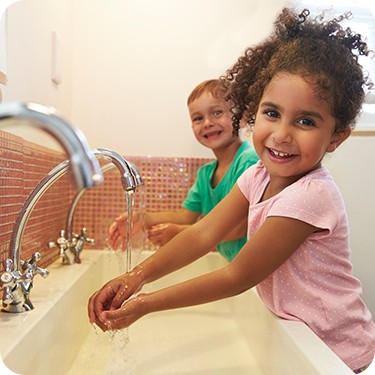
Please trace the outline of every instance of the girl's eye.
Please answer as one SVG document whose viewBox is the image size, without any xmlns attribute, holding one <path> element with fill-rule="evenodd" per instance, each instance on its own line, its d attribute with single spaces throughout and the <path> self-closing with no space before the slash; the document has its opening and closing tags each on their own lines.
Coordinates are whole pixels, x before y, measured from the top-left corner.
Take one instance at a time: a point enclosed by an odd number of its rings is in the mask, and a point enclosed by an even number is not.
<svg viewBox="0 0 375 375">
<path fill-rule="evenodd" d="M 217 110 L 213 112 L 213 116 L 218 117 L 222 115 L 223 114 L 223 110 Z"/>
<path fill-rule="evenodd" d="M 268 117 L 277 118 L 279 117 L 279 114 L 276 110 L 270 109 L 266 110 L 264 112 Z"/>
<path fill-rule="evenodd" d="M 304 127 L 313 127 L 315 126 L 315 122 L 307 118 L 303 118 L 299 120 L 298 123 Z"/>
</svg>

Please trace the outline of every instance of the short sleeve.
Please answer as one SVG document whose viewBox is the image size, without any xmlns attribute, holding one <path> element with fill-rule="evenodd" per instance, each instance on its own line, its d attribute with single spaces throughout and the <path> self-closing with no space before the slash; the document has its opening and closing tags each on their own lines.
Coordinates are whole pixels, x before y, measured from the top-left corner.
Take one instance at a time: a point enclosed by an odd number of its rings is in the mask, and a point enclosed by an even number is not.
<svg viewBox="0 0 375 375">
<path fill-rule="evenodd" d="M 287 187 L 275 200 L 267 215 L 268 216 L 279 216 L 290 217 L 305 222 L 318 228 L 325 229 L 332 231 L 338 223 L 340 216 L 337 212 L 345 213 L 345 209 L 340 195 L 337 194 L 337 190 L 332 188 L 329 182 L 325 180 L 313 179 L 301 179 L 301 180 Z"/>
</svg>

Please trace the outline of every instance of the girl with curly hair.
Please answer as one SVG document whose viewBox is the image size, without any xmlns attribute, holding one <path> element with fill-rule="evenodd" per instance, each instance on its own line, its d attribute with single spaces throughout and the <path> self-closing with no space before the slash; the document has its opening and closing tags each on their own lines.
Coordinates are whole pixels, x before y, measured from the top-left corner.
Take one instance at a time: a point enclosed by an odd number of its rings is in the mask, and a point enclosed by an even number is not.
<svg viewBox="0 0 375 375">
<path fill-rule="evenodd" d="M 285 8 L 276 20 L 274 33 L 261 44 L 247 49 L 222 79 L 228 83 L 235 135 L 241 121 L 248 121 L 253 127 L 253 144 L 261 161 L 246 170 L 229 193 L 207 216 L 180 234 L 131 271 L 108 282 L 90 298 L 88 309 L 91 323 L 95 323 L 103 330 L 125 328 L 148 313 L 205 303 L 237 295 L 255 286 L 264 303 L 273 313 L 282 318 L 304 322 L 356 373 L 363 371 L 373 360 L 375 352 L 375 326 L 370 312 L 361 298 L 361 283 L 353 274 L 350 259 L 349 230 L 347 215 L 340 192 L 322 161 L 326 153 L 332 153 L 349 137 L 364 100 L 366 91 L 371 85 L 358 62 L 358 56 L 370 54 L 361 36 L 348 29 L 343 29 L 340 23 L 346 16 L 326 22 L 323 18 L 310 19 L 307 9 L 300 14 Z M 181 268 L 206 254 L 241 221 L 248 219 L 248 239 L 234 260 L 222 269 L 155 292 L 131 296 L 141 290 L 143 285 Z"/>
</svg>

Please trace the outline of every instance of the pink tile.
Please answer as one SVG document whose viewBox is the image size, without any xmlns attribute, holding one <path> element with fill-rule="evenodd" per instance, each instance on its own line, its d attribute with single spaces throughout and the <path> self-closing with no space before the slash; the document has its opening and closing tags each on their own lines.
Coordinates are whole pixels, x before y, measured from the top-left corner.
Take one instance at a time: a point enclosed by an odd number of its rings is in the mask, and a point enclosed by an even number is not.
<svg viewBox="0 0 375 375">
<path fill-rule="evenodd" d="M 67 157 L 63 153 L 50 150 L 0 130 L 0 184 L 2 192 L 0 199 L 0 261 L 4 260 L 8 255 L 9 243 L 18 214 L 31 191 L 48 172 Z M 134 209 L 138 210 L 142 207 L 150 211 L 175 210 L 180 207 L 190 187 L 194 181 L 197 169 L 212 159 L 139 156 L 129 156 L 125 158 L 137 167 L 146 184 L 135 193 Z M 58 237 L 60 230 L 65 228 L 69 208 L 75 192 L 71 179 L 71 173 L 69 172 L 46 191 L 35 207 L 28 220 L 21 246 L 22 250 L 22 259 L 28 259 L 36 250 L 42 253 L 41 267 L 45 267 L 58 258 L 58 249 L 49 249 L 47 245 L 49 241 L 55 241 Z M 116 216 L 127 209 L 125 193 L 122 188 L 119 171 L 115 168 L 105 173 L 104 185 L 84 191 L 76 210 L 73 230 L 79 233 L 86 226 L 88 235 L 96 240 L 95 248 L 105 248 L 108 228 Z M 108 163 L 100 160 L 101 165 Z"/>
</svg>

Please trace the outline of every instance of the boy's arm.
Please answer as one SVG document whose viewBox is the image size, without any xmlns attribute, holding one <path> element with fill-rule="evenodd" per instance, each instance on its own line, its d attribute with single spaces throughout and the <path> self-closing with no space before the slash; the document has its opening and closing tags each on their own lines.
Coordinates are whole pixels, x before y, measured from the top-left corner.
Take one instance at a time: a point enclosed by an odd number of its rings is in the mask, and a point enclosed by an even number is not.
<svg viewBox="0 0 375 375">
<path fill-rule="evenodd" d="M 163 246 L 179 233 L 190 226 L 195 223 L 200 215 L 200 213 L 183 208 L 182 208 L 177 211 L 157 212 L 149 212 L 145 214 L 144 223 L 147 230 L 147 237 L 154 245 Z"/>
<path fill-rule="evenodd" d="M 142 215 L 138 212 L 135 212 L 132 217 L 132 234 L 135 235 L 144 227 L 148 229 L 157 224 L 166 223 L 173 223 L 181 225 L 189 225 L 195 223 L 201 213 L 189 210 L 181 207 L 178 211 L 154 212 L 147 212 Z M 121 244 L 124 251 L 126 242 L 128 217 L 127 213 L 120 214 L 110 226 L 108 232 L 108 243 L 113 249 L 117 249 Z"/>
<path fill-rule="evenodd" d="M 148 212 L 145 213 L 143 217 L 144 223 L 147 228 L 151 227 L 157 224 L 167 223 L 171 223 L 187 225 L 195 223 L 201 213 L 189 210 L 185 208 L 180 208 L 179 210 L 175 211 Z"/>
<path fill-rule="evenodd" d="M 154 225 L 148 229 L 147 234 L 148 239 L 155 245 L 159 246 L 163 246 L 179 233 L 184 230 L 190 227 L 193 224 L 186 224 L 164 223 Z"/>
<path fill-rule="evenodd" d="M 224 241 L 231 241 L 239 239 L 247 235 L 247 217 L 235 227 L 231 232 L 227 234 L 223 240 Z"/>
</svg>

